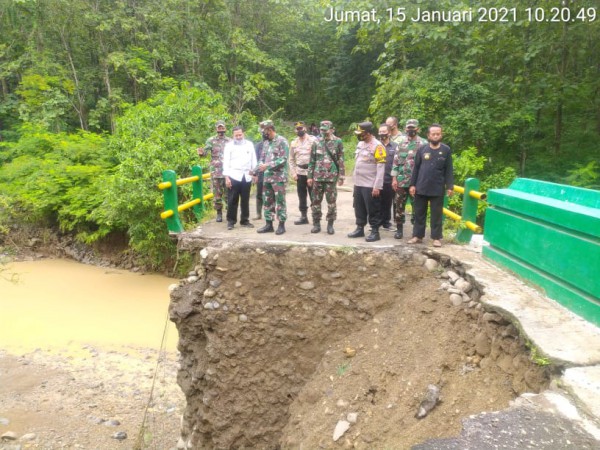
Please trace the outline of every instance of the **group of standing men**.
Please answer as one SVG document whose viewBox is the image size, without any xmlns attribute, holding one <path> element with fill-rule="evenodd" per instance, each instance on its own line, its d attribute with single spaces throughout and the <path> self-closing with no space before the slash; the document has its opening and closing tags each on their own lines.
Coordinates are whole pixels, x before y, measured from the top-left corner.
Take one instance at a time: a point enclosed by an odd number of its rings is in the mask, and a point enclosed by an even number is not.
<svg viewBox="0 0 600 450">
<path fill-rule="evenodd" d="M 327 234 L 335 234 L 333 226 L 337 216 L 337 186 L 343 184 L 345 178 L 344 151 L 341 139 L 334 134 L 333 124 L 327 120 L 320 122 L 320 137 L 310 135 L 304 122 L 296 122 L 295 127 L 296 137 L 289 146 L 285 137 L 277 134 L 273 122 L 269 120 L 260 123 L 261 141 L 255 146 L 244 138 L 244 132 L 240 126 L 233 129 L 233 139 L 227 139 L 225 123 L 220 121 L 216 123 L 217 135 L 209 138 L 204 148 L 197 149 L 199 154 L 211 153 L 211 170 L 217 222 L 222 222 L 223 195 L 227 191 L 227 228 L 232 230 L 237 221 L 238 206 L 241 202 L 240 226 L 253 227 L 249 220 L 249 200 L 251 184 L 257 183 L 257 220 L 263 211 L 266 224 L 256 232 L 283 234 L 287 217 L 285 191 L 288 178 L 288 163 L 291 177 L 296 181 L 301 216 L 296 225 L 309 224 L 308 215 L 309 199 L 313 222 L 312 233 L 320 233 L 322 214 L 321 205 L 324 197 L 327 203 Z M 378 129 L 376 133 L 371 122 L 361 122 L 354 132 L 359 141 L 355 153 L 355 161 L 353 203 L 357 228 L 347 236 L 351 238 L 365 237 L 364 226 L 370 224 L 370 232 L 365 239 L 369 242 L 380 240 L 379 227 L 392 230 L 392 211 L 396 227 L 394 238 L 402 240 L 406 204 L 410 194 L 413 199 L 414 234 L 408 243 L 420 243 L 424 237 L 428 203 L 431 207 L 431 235 L 434 246 L 441 246 L 443 200 L 445 193 L 452 195 L 453 181 L 452 154 L 450 148 L 441 142 L 443 128 L 437 124 L 429 126 L 428 141 L 419 136 L 419 122 L 415 119 L 407 120 L 403 134 L 398 128 L 398 120 L 391 116 Z M 279 222 L 276 231 L 272 223 L 276 216 Z"/>
</svg>

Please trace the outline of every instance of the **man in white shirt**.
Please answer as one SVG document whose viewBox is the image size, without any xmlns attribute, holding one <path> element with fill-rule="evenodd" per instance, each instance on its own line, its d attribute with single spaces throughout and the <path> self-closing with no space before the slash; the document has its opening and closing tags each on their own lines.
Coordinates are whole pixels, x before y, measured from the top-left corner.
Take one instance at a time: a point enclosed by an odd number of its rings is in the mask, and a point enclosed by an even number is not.
<svg viewBox="0 0 600 450">
<path fill-rule="evenodd" d="M 237 216 L 238 204 L 241 203 L 240 225 L 249 228 L 253 228 L 253 226 L 249 221 L 249 201 L 252 179 L 252 177 L 249 172 L 257 165 L 255 150 L 252 142 L 244 138 L 244 133 L 242 127 L 237 126 L 233 128 L 233 140 L 225 146 L 223 158 L 223 172 L 228 190 L 227 230 L 232 230 L 237 220 Z"/>
</svg>

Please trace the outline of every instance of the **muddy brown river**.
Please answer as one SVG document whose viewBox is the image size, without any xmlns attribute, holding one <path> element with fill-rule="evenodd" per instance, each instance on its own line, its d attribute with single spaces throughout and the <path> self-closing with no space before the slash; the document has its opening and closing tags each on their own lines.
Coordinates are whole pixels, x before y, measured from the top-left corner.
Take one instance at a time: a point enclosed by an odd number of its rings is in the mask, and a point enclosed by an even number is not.
<svg viewBox="0 0 600 450">
<path fill-rule="evenodd" d="M 45 259 L 45 260 L 17 262 L 6 266 L 3 274 L 17 273 L 17 283 L 12 283 L 0 277 L 0 348 L 13 352 L 29 352 L 38 348 L 48 351 L 69 349 L 76 352 L 85 345 L 97 345 L 106 348 L 126 346 L 156 348 L 160 347 L 165 326 L 169 301 L 168 286 L 178 280 L 159 275 L 144 275 L 116 269 L 91 266 L 67 260 Z M 166 350 L 175 350 L 177 342 L 177 331 L 172 322 L 167 323 Z"/>
</svg>

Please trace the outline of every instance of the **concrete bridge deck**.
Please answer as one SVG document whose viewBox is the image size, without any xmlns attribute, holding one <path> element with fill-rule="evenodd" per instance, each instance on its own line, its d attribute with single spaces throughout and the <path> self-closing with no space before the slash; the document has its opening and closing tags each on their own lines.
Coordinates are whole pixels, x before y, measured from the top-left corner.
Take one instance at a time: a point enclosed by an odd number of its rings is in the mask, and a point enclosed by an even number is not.
<svg viewBox="0 0 600 450">
<path fill-rule="evenodd" d="M 467 273 L 475 278 L 485 289 L 481 301 L 487 309 L 499 312 L 512 321 L 543 357 L 547 358 L 558 371 L 551 389 L 537 395 L 524 394 L 507 410 L 465 419 L 461 437 L 445 440 L 429 441 L 419 446 L 420 449 L 447 448 L 520 448 L 517 434 L 528 433 L 526 447 L 543 448 L 600 448 L 600 329 L 580 318 L 515 277 L 482 259 L 481 246 L 444 244 L 442 248 L 433 250 L 427 237 L 424 244 L 415 246 L 417 250 L 437 258 L 453 258 L 468 268 Z M 308 245 L 376 248 L 406 246 L 412 231 L 411 223 L 404 224 L 404 240 L 393 239 L 393 232 L 381 231 L 381 242 L 367 243 L 364 238 L 352 239 L 345 236 L 355 228 L 351 186 L 341 188 L 338 193 L 338 219 L 335 224 L 335 235 L 327 235 L 324 228 L 320 234 L 310 234 L 311 225 L 294 225 L 293 221 L 299 217 L 297 197 L 294 186 L 290 186 L 287 193 L 288 211 L 287 232 L 279 237 L 273 233 L 257 234 L 256 229 L 264 224 L 264 220 L 255 221 L 254 195 L 251 201 L 251 221 L 256 227 L 252 229 L 240 227 L 238 223 L 233 230 L 226 230 L 226 221 L 217 224 L 213 218 L 185 235 L 184 241 L 225 242 L 234 241 L 278 243 L 282 245 Z M 598 443 L 595 447 L 578 440 L 575 428 L 584 430 Z M 523 423 L 524 410 L 527 414 L 527 423 Z"/>
</svg>

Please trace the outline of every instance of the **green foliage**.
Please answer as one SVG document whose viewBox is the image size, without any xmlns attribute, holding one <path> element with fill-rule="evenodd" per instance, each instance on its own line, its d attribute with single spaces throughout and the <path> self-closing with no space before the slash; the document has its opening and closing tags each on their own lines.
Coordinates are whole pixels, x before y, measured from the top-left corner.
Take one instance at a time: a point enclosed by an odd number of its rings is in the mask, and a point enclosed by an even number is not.
<svg viewBox="0 0 600 450">
<path fill-rule="evenodd" d="M 534 345 L 531 341 L 526 341 L 526 346 L 530 352 L 530 360 L 537 365 L 542 367 L 551 365 L 552 361 L 547 357 L 543 356 L 538 347 Z"/>
<path fill-rule="evenodd" d="M 336 374 L 340 377 L 344 375 L 348 370 L 350 368 L 351 364 L 350 362 L 346 362 L 339 364 L 336 369 Z"/>
<path fill-rule="evenodd" d="M 454 176 L 456 185 L 463 186 L 467 178 L 476 178 L 483 170 L 486 159 L 485 156 L 478 156 L 478 150 L 474 147 L 469 147 L 453 157 Z"/>
<path fill-rule="evenodd" d="M 497 173 L 493 173 L 484 178 L 481 182 L 481 189 L 484 193 L 491 189 L 506 188 L 517 178 L 516 170 L 512 167 L 504 167 L 501 171 Z"/>
<path fill-rule="evenodd" d="M 19 114 L 22 121 L 37 124 L 45 128 L 52 128 L 58 131 L 64 128 L 63 119 L 69 108 L 69 100 L 66 94 L 73 91 L 73 85 L 71 81 L 57 76 L 44 76 L 37 73 L 29 72 L 23 76 L 16 93 L 20 96 L 22 100 L 19 105 Z"/>
<path fill-rule="evenodd" d="M 96 177 L 107 170 L 111 165 L 103 150 L 104 140 L 102 136 L 82 131 L 75 134 L 51 133 L 38 126 L 29 125 L 22 127 L 20 141 L 4 143 L 0 145 L 0 158 L 4 163 L 0 169 L 0 194 L 9 200 L 6 209 L 9 217 L 15 220 L 32 223 L 57 224 L 64 231 L 72 231 L 76 233 L 85 233 L 96 228 L 90 214 L 102 201 L 93 187 Z"/>
<path fill-rule="evenodd" d="M 591 161 L 587 164 L 578 164 L 576 168 L 568 171 L 569 175 L 565 178 L 565 182 L 570 185 L 593 189 L 600 190 L 600 164 L 596 161 Z"/>
<path fill-rule="evenodd" d="M 8 198 L 4 195 L 0 193 L 0 241 L 4 239 L 1 239 L 8 234 L 9 230 L 9 217 L 10 219 L 9 208 L 10 208 Z"/>
<path fill-rule="evenodd" d="M 159 215 L 163 208 L 162 194 L 156 187 L 161 180 L 162 170 L 173 169 L 179 177 L 190 176 L 191 166 L 198 162 L 196 147 L 206 141 L 217 119 L 229 119 L 222 99 L 205 86 L 194 87 L 184 84 L 169 91 L 161 92 L 152 98 L 128 109 L 117 121 L 117 132 L 109 139 L 108 150 L 118 165 L 113 172 L 99 179 L 96 185 L 99 195 L 105 200 L 91 216 L 100 224 L 106 227 L 126 230 L 130 238 L 130 245 L 144 258 L 145 262 L 155 267 L 161 267 L 164 263 L 174 260 L 175 246 L 169 238 L 166 225 Z M 180 203 L 187 199 L 182 198 Z"/>
</svg>

